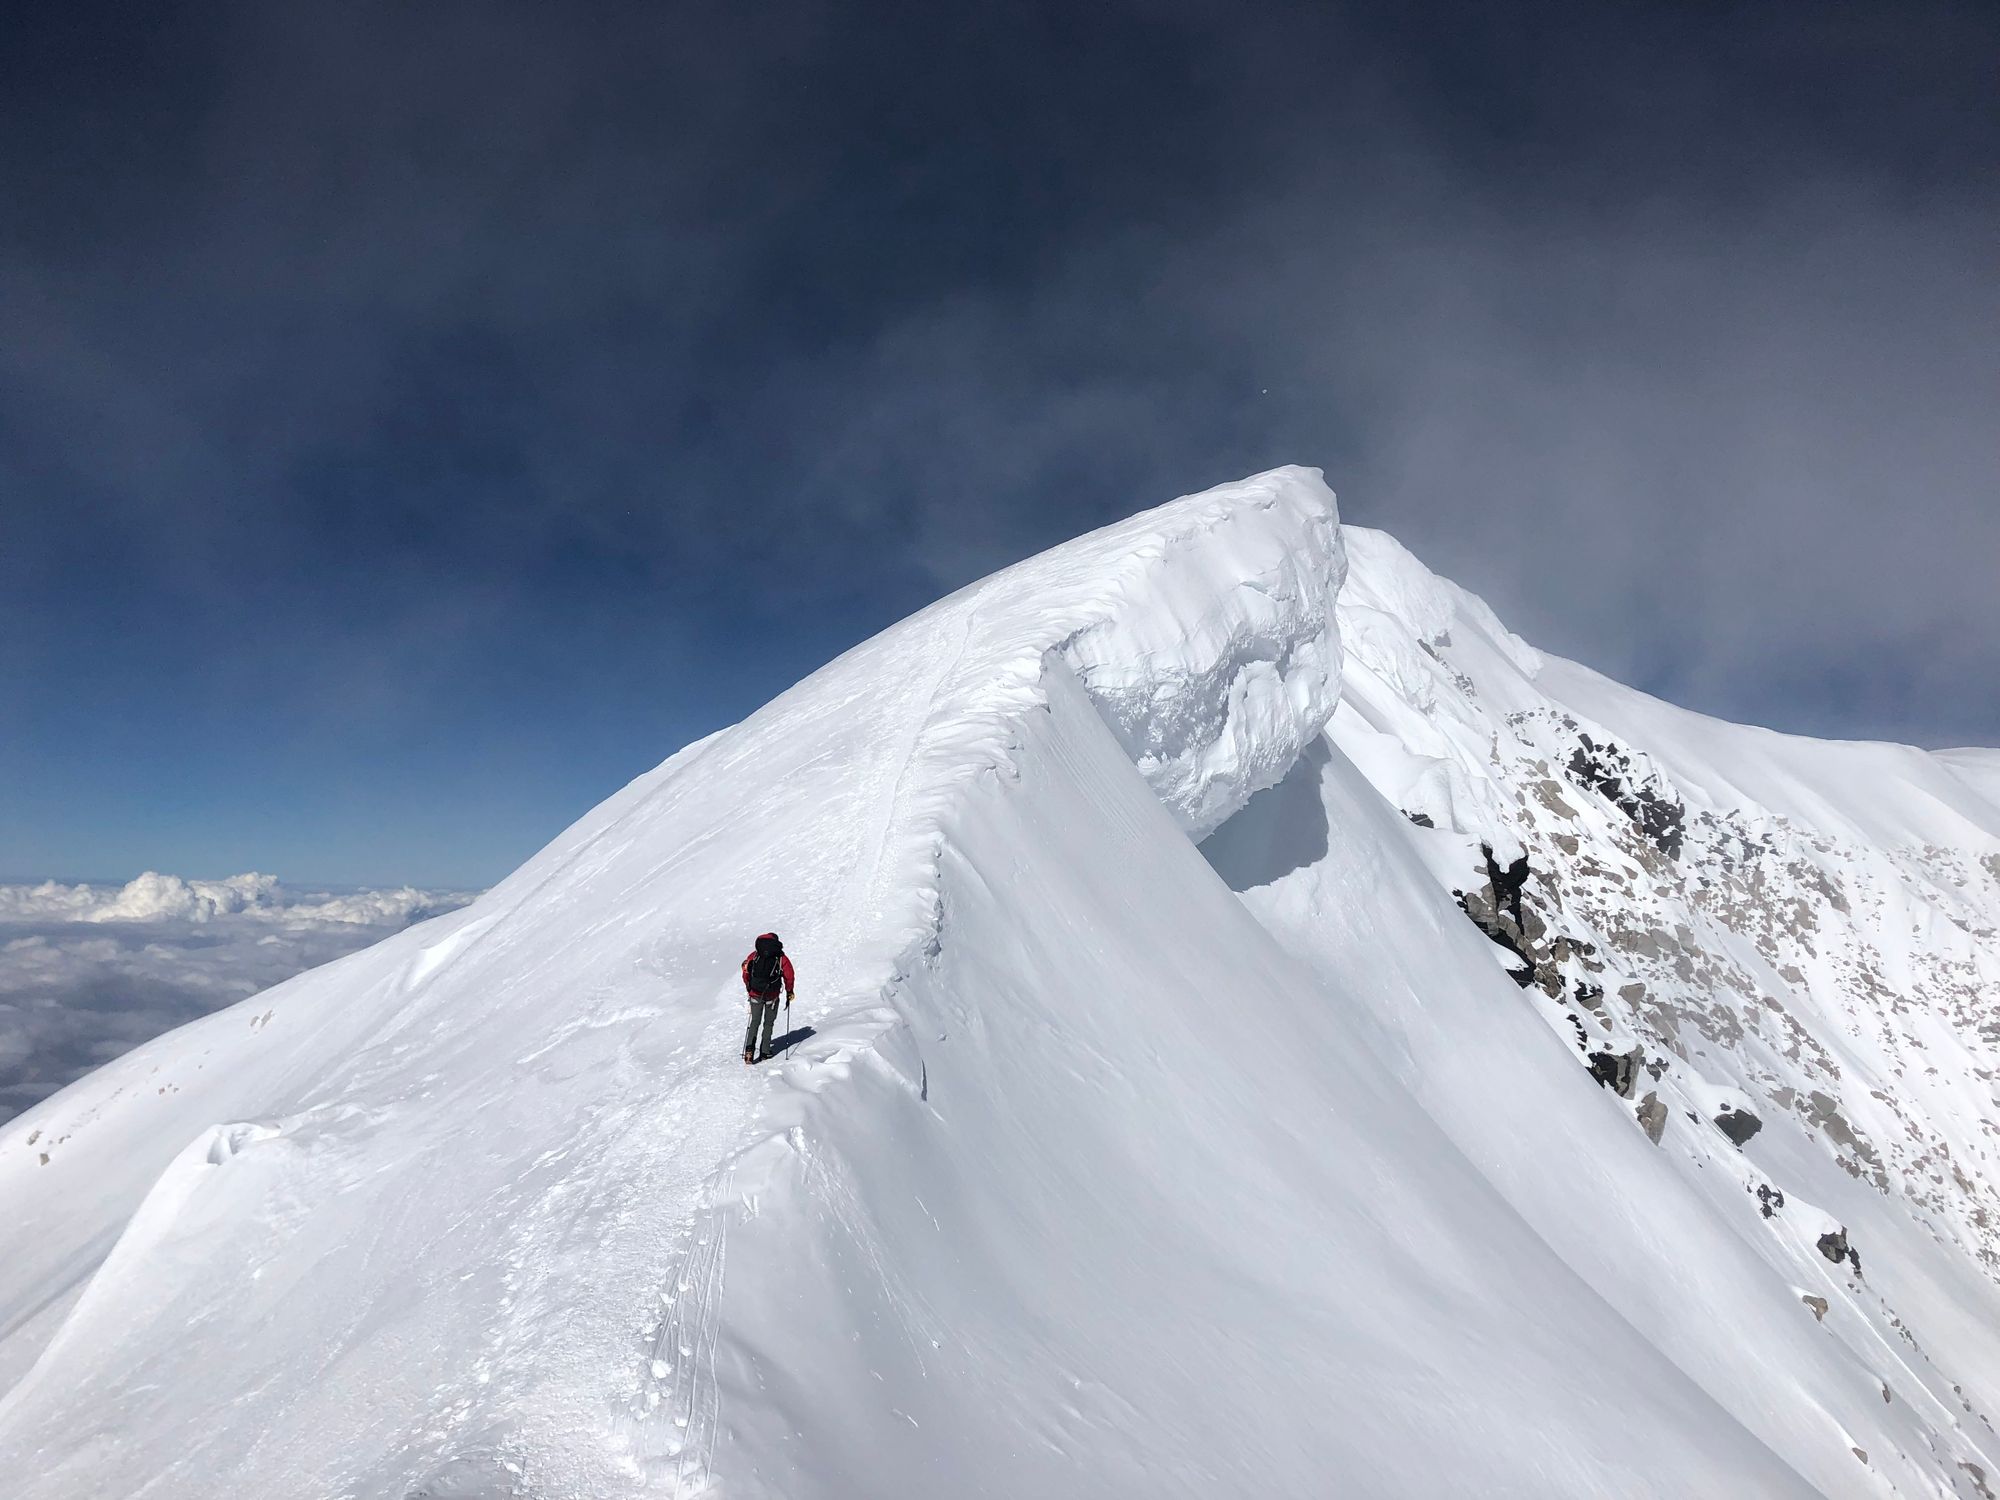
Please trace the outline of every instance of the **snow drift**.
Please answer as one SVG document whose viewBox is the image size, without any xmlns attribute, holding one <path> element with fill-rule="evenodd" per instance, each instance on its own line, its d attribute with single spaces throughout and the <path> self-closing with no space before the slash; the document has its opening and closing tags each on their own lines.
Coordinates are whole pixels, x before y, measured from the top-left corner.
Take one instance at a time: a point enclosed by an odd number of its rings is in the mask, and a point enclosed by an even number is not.
<svg viewBox="0 0 2000 1500">
<path fill-rule="evenodd" d="M 1895 991 L 1794 1016 L 1808 1036 L 1879 1020 L 1932 1047 L 1941 1084 L 1878 1090 L 1964 1147 L 1968 1186 L 1953 1239 L 1905 1181 L 1847 1176 L 1813 1103 L 1742 1148 L 1708 1122 L 1806 1085 L 1758 1051 L 1663 1043 L 1678 992 L 1606 1001 L 1598 877 L 1635 837 L 1709 837 L 1687 808 L 1749 808 L 1896 872 L 1903 903 L 1868 934 L 1918 932 L 1897 951 L 1949 966 L 1990 1021 L 1995 952 L 1972 889 L 1906 879 L 1915 842 L 1965 877 L 2000 881 L 1999 820 L 1964 773 L 1884 747 L 1818 750 L 1684 718 L 1539 656 L 1381 537 L 1343 530 L 1316 473 L 1289 468 L 1179 501 L 1005 571 L 920 613 L 624 789 L 480 901 L 136 1050 L 0 1132 L 0 1462 L 31 1496 L 1203 1495 L 1978 1494 L 1991 1467 L 1995 1286 L 1977 1252 L 1992 1038 Z M 765 927 L 786 935 L 805 1003 L 784 1062 L 753 1072 L 736 1061 L 737 957 Z M 1607 750 L 1530 788 L 1506 751 L 1586 697 Z M 1665 959 L 1767 962 L 1724 912 Z M 1584 799 L 1583 834 L 1536 824 L 1522 798 Z M 1765 1213 L 1750 1178 L 1808 1184 L 1813 1208 Z M 1866 1275 L 1821 1242 L 1836 1229 L 1884 1247 Z M 1695 1123 L 1656 1131 L 1633 1076 Z"/>
</svg>

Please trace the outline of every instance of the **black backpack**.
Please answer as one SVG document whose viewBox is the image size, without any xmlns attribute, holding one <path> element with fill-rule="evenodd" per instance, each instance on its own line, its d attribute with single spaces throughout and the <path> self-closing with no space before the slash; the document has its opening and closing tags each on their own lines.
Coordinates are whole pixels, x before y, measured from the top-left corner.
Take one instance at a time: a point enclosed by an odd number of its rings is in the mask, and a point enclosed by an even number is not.
<svg viewBox="0 0 2000 1500">
<path fill-rule="evenodd" d="M 781 958 L 783 953 L 782 943 L 775 936 L 767 934 L 757 938 L 753 956 L 749 959 L 746 976 L 748 988 L 753 992 L 763 994 L 780 989 L 782 982 Z"/>
</svg>

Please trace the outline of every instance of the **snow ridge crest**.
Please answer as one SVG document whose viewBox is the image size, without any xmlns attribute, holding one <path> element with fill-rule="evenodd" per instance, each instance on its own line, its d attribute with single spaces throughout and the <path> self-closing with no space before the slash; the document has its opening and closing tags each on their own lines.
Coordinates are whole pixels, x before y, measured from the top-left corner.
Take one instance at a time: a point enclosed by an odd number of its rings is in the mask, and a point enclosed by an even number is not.
<svg viewBox="0 0 2000 1500">
<path fill-rule="evenodd" d="M 1066 663 L 1176 821 L 1198 840 L 1286 773 L 1329 720 L 1338 701 L 1341 659 L 1335 604 L 1348 573 L 1336 500 L 1317 469 L 1287 466 L 1180 499 L 1083 537 L 993 576 L 954 600 L 992 628 L 985 646 L 966 651 L 957 687 L 976 705 L 979 682 L 1038 682 L 1051 655 Z"/>
</svg>

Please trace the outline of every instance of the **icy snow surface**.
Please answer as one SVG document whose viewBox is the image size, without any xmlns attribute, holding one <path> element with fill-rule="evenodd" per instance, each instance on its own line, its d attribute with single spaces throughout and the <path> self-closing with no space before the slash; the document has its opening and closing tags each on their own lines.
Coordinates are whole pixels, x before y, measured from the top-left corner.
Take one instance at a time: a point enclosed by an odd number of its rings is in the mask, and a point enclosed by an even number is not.
<svg viewBox="0 0 2000 1500">
<path fill-rule="evenodd" d="M 1382 536 L 1342 528 L 1316 472 L 1288 468 L 1172 503 L 993 576 L 856 648 L 751 717 L 634 781 L 480 901 L 145 1045 L 0 1129 L 0 1472 L 20 1496 L 1256 1496 L 1980 1494 L 2000 1447 L 1985 1420 L 2000 1393 L 1989 1203 L 2000 814 L 1953 762 L 1891 747 L 1818 746 L 1687 716 L 1533 651 Z M 736 960 L 764 928 L 784 933 L 802 984 L 784 1060 L 745 1069 Z M 1702 1113 L 1757 1114 L 1741 1149 Z M 1842 1233 L 1864 1262 L 1830 1260 L 1820 1237 Z"/>
</svg>

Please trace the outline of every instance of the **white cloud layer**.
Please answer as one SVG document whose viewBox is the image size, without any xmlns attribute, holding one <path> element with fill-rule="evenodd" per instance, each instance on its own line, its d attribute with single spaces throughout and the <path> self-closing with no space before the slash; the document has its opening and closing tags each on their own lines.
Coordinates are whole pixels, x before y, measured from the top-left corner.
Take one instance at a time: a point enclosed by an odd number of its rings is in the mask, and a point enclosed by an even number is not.
<svg viewBox="0 0 2000 1500">
<path fill-rule="evenodd" d="M 16 1115 L 77 1077 L 151 1037 L 472 899 L 474 892 L 395 889 L 344 891 L 290 889 L 269 875 L 245 874 L 211 882 L 149 872 L 124 885 L 40 883 L 0 885 L 0 1121 Z"/>
</svg>

